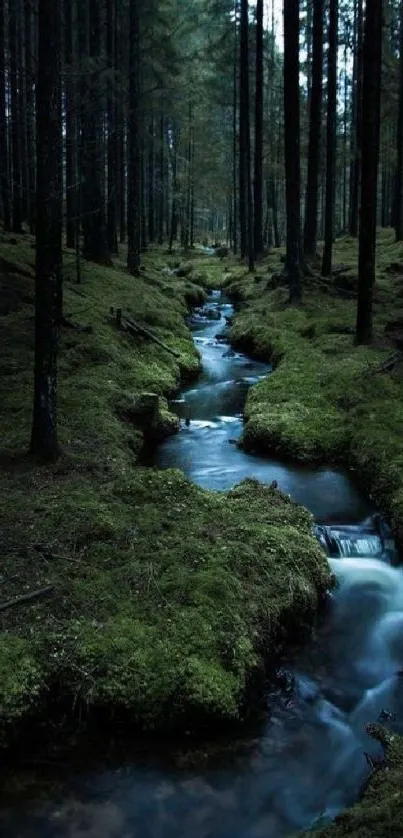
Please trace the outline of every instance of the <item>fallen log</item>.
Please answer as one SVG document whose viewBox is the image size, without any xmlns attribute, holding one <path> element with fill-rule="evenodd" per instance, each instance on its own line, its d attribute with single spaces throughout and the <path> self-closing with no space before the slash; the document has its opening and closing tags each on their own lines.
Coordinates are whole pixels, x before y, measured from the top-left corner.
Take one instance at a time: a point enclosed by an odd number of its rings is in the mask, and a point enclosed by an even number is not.
<svg viewBox="0 0 403 838">
<path fill-rule="evenodd" d="M 63 316 L 61 322 L 61 326 L 66 328 L 84 333 L 93 334 L 93 327 L 90 325 L 83 325 L 75 323 L 71 319 L 66 316 Z"/>
<path fill-rule="evenodd" d="M 133 320 L 128 318 L 124 318 L 124 325 L 131 331 L 142 334 L 163 348 L 175 357 L 180 359 L 180 353 L 170 347 L 161 340 L 153 333 L 145 327 L 140 325 Z"/>
<path fill-rule="evenodd" d="M 54 586 L 48 586 L 36 590 L 24 595 L 15 598 L 4 603 L 0 604 L 0 612 L 10 609 L 24 603 L 40 598 L 50 595 L 54 591 Z"/>
<path fill-rule="evenodd" d="M 176 358 L 180 358 L 180 353 L 170 347 L 159 338 L 148 328 L 137 323 L 134 319 L 123 314 L 121 308 L 115 309 L 111 306 L 110 313 L 114 317 L 116 313 L 116 327 L 131 332 L 134 334 L 141 334 L 156 343 Z"/>
<path fill-rule="evenodd" d="M 394 369 L 397 365 L 403 361 L 403 353 L 397 352 L 385 359 L 382 363 L 375 367 L 370 367 L 368 371 L 369 374 L 374 374 L 384 372 L 388 372 Z"/>
</svg>

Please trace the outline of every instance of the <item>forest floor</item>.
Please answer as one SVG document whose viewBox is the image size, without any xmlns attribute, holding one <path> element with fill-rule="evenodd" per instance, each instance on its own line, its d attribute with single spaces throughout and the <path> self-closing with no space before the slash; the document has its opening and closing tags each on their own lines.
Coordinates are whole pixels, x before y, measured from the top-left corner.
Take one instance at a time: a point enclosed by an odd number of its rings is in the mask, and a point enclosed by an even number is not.
<svg viewBox="0 0 403 838">
<path fill-rule="evenodd" d="M 345 237 L 335 245 L 336 277 L 325 282 L 314 267 L 300 306 L 289 308 L 281 273 L 281 251 L 266 257 L 252 276 L 233 258 L 221 260 L 195 253 L 189 277 L 177 278 L 171 268 L 181 259 L 158 250 L 148 252 L 140 278 L 129 277 L 119 259 L 109 269 L 83 263 L 83 284 L 76 285 L 74 253 L 65 251 L 65 313 L 71 322 L 92 326 L 92 333 L 63 327 L 60 358 L 59 423 L 63 456 L 52 467 L 37 464 L 27 455 L 32 409 L 34 250 L 31 237 L 0 237 L 0 330 L 1 428 L 0 492 L 1 602 L 52 585 L 50 596 L 0 613 L 0 738 L 7 743 L 19 724 L 53 710 L 56 723 L 66 714 L 84 720 L 102 710 L 102 718 L 124 716 L 149 729 L 243 717 L 263 678 L 263 658 L 273 659 L 292 622 L 311 624 L 320 593 L 331 583 L 326 561 L 311 532 L 311 515 L 278 492 L 249 481 L 227 493 L 209 493 L 189 483 L 179 471 L 159 471 L 141 466 L 144 432 L 141 396 L 152 391 L 160 397 L 153 428 L 154 442 L 177 429 L 177 420 L 169 412 L 166 399 L 197 374 L 200 363 L 185 321 L 188 309 L 204 299 L 207 287 L 224 287 L 239 306 L 232 328 L 233 343 L 274 362 L 275 373 L 251 389 L 245 411 L 244 447 L 308 462 L 338 462 L 352 468 L 392 523 L 401 545 L 403 541 L 403 362 L 386 371 L 381 365 L 403 345 L 403 247 L 394 243 L 392 232 L 380 231 L 372 347 L 356 348 L 353 343 L 357 256 L 356 243 Z M 317 835 L 329 838 L 401 837 L 402 739 L 388 741 L 387 771 L 376 771 L 362 801 Z M 119 331 L 109 310 L 120 307 L 180 354 L 178 359 L 144 337 Z"/>
<path fill-rule="evenodd" d="M 160 471 L 142 466 L 142 449 L 178 429 L 178 420 L 169 412 L 166 398 L 176 392 L 180 383 L 195 377 L 201 364 L 186 324 L 188 309 L 206 298 L 205 285 L 218 285 L 224 269 L 218 258 L 195 256 L 190 278 L 174 276 L 172 268 L 176 258 L 156 250 L 146 254 L 140 278 L 130 277 L 117 259 L 112 268 L 83 264 L 82 284 L 75 284 L 75 254 L 65 251 L 64 310 L 69 322 L 91 327 L 91 332 L 69 327 L 62 328 L 59 385 L 59 435 L 63 453 L 57 464 L 41 465 L 28 456 L 32 403 L 33 360 L 34 242 L 27 236 L 0 239 L 1 395 L 0 525 L 1 571 L 0 632 L 0 740 L 7 744 L 22 724 L 41 717 L 57 724 L 62 720 L 130 720 L 148 730 L 232 720 L 245 716 L 261 691 L 266 662 L 273 661 L 287 633 L 304 624 L 311 625 L 321 596 L 332 581 L 327 563 L 312 532 L 312 516 L 280 493 L 249 480 L 229 493 L 209 493 L 189 483 L 178 470 Z M 178 359 L 146 337 L 118 330 L 111 309 L 121 308 L 179 354 Z M 144 428 L 144 405 L 150 392 L 159 395 L 159 407 L 151 427 Z M 2 611 L 3 603 L 49 586 L 49 595 Z"/>
</svg>

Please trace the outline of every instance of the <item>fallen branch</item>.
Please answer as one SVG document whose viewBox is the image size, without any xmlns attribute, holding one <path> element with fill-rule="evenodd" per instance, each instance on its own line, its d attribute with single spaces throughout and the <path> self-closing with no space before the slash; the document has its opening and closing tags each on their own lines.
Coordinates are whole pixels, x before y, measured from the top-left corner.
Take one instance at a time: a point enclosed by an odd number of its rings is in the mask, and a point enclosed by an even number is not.
<svg viewBox="0 0 403 838">
<path fill-rule="evenodd" d="M 84 333 L 88 333 L 89 334 L 93 333 L 93 327 L 90 325 L 82 325 L 75 323 L 67 317 L 63 317 L 61 321 L 61 326 L 70 329 Z"/>
<path fill-rule="evenodd" d="M 122 311 L 119 307 L 116 311 L 116 323 L 117 327 L 135 334 L 141 334 L 160 346 L 176 358 L 180 358 L 180 353 L 171 348 L 153 333 L 152 331 L 133 320 L 133 319 L 122 314 Z M 110 310 L 112 317 L 115 313 L 112 307 Z"/>
<path fill-rule="evenodd" d="M 54 586 L 48 586 L 43 588 L 42 588 L 8 601 L 4 603 L 0 604 L 0 612 L 2 612 L 9 609 L 24 603 L 40 598 L 50 595 L 54 591 Z"/>
<path fill-rule="evenodd" d="M 374 374 L 382 372 L 388 372 L 394 369 L 397 365 L 403 361 L 403 353 L 397 352 L 390 356 L 378 366 L 370 368 L 369 373 Z"/>
<path fill-rule="evenodd" d="M 77 295 L 84 298 L 88 299 L 88 295 L 82 290 L 76 287 L 70 283 L 68 283 L 68 289 Z"/>
<path fill-rule="evenodd" d="M 179 358 L 181 354 L 174 350 L 161 340 L 147 328 L 142 326 L 131 319 L 125 317 L 125 324 L 129 329 L 144 335 L 157 344 L 163 348 L 175 357 Z"/>
</svg>

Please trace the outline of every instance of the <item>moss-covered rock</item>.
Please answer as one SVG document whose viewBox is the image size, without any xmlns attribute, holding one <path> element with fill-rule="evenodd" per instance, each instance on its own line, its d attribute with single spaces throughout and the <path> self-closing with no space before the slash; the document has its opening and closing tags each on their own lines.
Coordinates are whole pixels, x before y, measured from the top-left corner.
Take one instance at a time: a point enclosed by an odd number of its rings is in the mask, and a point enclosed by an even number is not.
<svg viewBox="0 0 403 838">
<path fill-rule="evenodd" d="M 68 498 L 53 488 L 45 489 L 40 502 L 25 519 L 41 546 L 37 551 L 35 584 L 49 583 L 55 586 L 55 600 L 35 602 L 28 611 L 2 617 L 3 629 L 12 632 L 22 645 L 25 664 L 17 678 L 18 700 L 22 709 L 31 703 L 32 678 L 43 697 L 55 685 L 70 707 L 107 709 L 111 715 L 127 710 L 131 719 L 145 727 L 189 723 L 209 718 L 236 719 L 250 711 L 245 702 L 249 684 L 273 661 L 289 632 L 313 621 L 319 597 L 331 583 L 328 565 L 312 533 L 312 516 L 279 492 L 249 480 L 225 495 L 209 493 L 189 483 L 180 472 L 139 469 L 125 475 L 106 493 L 84 485 L 73 494 L 71 484 Z M 0 718 L 6 724 L 9 702 L 6 693 L 0 692 Z M 23 485 L 17 479 L 9 502 L 17 502 Z M 24 558 L 14 561 L 14 570 L 24 572 Z M 51 531 L 63 544 L 63 552 L 51 542 Z"/>
</svg>

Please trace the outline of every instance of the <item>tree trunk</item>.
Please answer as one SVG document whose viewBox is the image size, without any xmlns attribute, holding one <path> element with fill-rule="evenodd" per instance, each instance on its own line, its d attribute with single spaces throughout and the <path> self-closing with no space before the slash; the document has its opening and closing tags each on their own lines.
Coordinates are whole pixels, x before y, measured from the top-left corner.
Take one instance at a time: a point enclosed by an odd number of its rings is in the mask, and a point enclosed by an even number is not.
<svg viewBox="0 0 403 838">
<path fill-rule="evenodd" d="M 84 145 L 83 219 L 84 237 L 84 258 L 100 264 L 107 264 L 109 260 L 105 222 L 103 183 L 104 179 L 103 116 L 103 107 L 99 74 L 99 64 L 101 56 L 101 25 L 99 0 L 89 0 L 89 53 L 90 65 L 87 69 L 87 85 L 85 106 L 83 110 L 82 124 Z"/>
<path fill-rule="evenodd" d="M 343 190 L 342 205 L 343 209 L 342 214 L 342 225 L 343 233 L 346 233 L 348 228 L 347 217 L 347 183 L 348 161 L 348 112 L 349 108 L 348 99 L 348 60 L 347 41 L 344 48 L 344 92 L 343 115 Z"/>
<path fill-rule="evenodd" d="M 377 190 L 377 179 L 379 150 L 380 116 L 381 61 L 382 53 L 382 0 L 366 0 L 366 8 L 363 49 L 362 135 L 365 140 L 362 147 L 361 185 L 359 249 L 358 288 L 356 331 L 356 344 L 370 343 L 372 337 L 372 299 L 375 276 Z"/>
<path fill-rule="evenodd" d="M 317 239 L 318 196 L 319 182 L 319 174 L 321 166 L 321 127 L 323 91 L 322 87 L 323 67 L 323 0 L 313 0 L 314 4 L 313 9 L 312 65 L 312 78 L 310 102 L 309 142 L 308 153 L 308 164 L 304 232 L 304 251 L 307 256 L 316 254 Z"/>
<path fill-rule="evenodd" d="M 161 113 L 159 120 L 159 137 L 158 160 L 157 183 L 157 220 L 158 244 L 162 245 L 164 240 L 164 223 L 165 209 L 164 205 L 165 193 L 165 179 L 164 175 L 165 167 L 165 138 L 164 117 Z"/>
<path fill-rule="evenodd" d="M 107 83 L 107 169 L 108 173 L 107 188 L 107 238 L 109 251 L 114 254 L 118 254 L 117 219 L 117 116 L 115 79 L 116 57 L 116 11 L 115 0 L 107 0 L 106 15 L 107 49 L 107 54 L 109 75 Z"/>
<path fill-rule="evenodd" d="M 242 54 L 242 40 L 244 37 L 242 33 L 242 12 L 241 10 L 239 63 L 240 64 L 239 91 L 239 152 L 238 156 L 239 168 L 239 221 L 240 243 L 240 254 L 242 259 L 246 257 L 248 243 L 247 228 L 247 186 L 245 166 L 245 157 L 246 153 L 245 146 L 246 142 L 245 135 L 245 129 L 244 114 L 245 110 L 244 95 L 244 72 L 243 65 L 245 60 Z"/>
<path fill-rule="evenodd" d="M 6 65 L 5 58 L 5 30 L 6 26 L 5 9 L 5 0 L 0 0 L 0 196 L 2 204 L 2 215 L 4 231 L 7 232 L 11 230 L 11 215 L 9 185 L 9 159 L 8 136 L 6 110 L 6 78 L 5 69 Z"/>
<path fill-rule="evenodd" d="M 234 47 L 233 70 L 233 119 L 232 123 L 233 141 L 233 166 L 232 173 L 233 209 L 232 242 L 234 254 L 236 254 L 238 249 L 238 231 L 237 227 L 238 221 L 238 207 L 237 192 L 238 188 L 237 179 L 237 160 L 238 138 L 238 97 L 237 93 L 238 77 L 237 69 L 238 65 L 238 50 L 237 27 L 237 15 L 238 1 L 234 0 Z"/>
<path fill-rule="evenodd" d="M 61 9 L 60 0 L 39 0 L 39 42 L 38 53 L 36 138 L 37 160 L 37 205 L 35 311 L 35 363 L 34 404 L 31 443 L 31 453 L 44 459 L 55 459 L 59 451 L 57 439 L 57 357 L 59 326 L 59 305 L 61 278 L 62 208 L 62 129 L 61 106 Z"/>
<path fill-rule="evenodd" d="M 171 165 L 172 171 L 172 201 L 171 206 L 170 229 L 169 248 L 169 252 L 172 252 L 174 242 L 177 238 L 178 220 L 177 198 L 178 194 L 177 169 L 177 146 L 178 142 L 176 134 L 173 128 L 171 130 L 173 141 L 173 148 L 171 149 L 172 161 Z"/>
<path fill-rule="evenodd" d="M 243 211 L 244 239 L 248 260 L 249 270 L 253 271 L 254 267 L 253 204 L 251 172 L 250 112 L 249 89 L 249 35 L 248 0 L 241 0 L 240 47 L 240 165 L 244 192 L 243 199 Z"/>
<path fill-rule="evenodd" d="M 284 112 L 285 128 L 284 135 L 285 157 L 286 201 L 287 231 L 287 244 L 286 263 L 289 279 L 290 301 L 299 301 L 301 297 L 300 252 L 300 111 L 299 88 L 299 4 L 298 0 L 285 0 L 284 5 Z"/>
<path fill-rule="evenodd" d="M 118 118 L 119 122 L 118 129 L 118 146 L 117 150 L 118 160 L 118 197 L 117 201 L 118 205 L 119 223 L 119 239 L 120 243 L 126 242 L 127 226 L 127 189 L 126 166 L 127 156 L 126 133 L 126 121 L 124 117 L 122 107 L 118 105 Z"/>
<path fill-rule="evenodd" d="M 154 116 L 152 115 L 150 120 L 149 127 L 148 169 L 147 174 L 147 186 L 148 208 L 148 239 L 150 243 L 154 243 L 155 237 L 155 125 Z"/>
<path fill-rule="evenodd" d="M 74 249 L 76 245 L 76 238 L 77 226 L 76 222 L 77 210 L 77 180 L 78 176 L 76 155 L 77 151 L 77 140 L 75 104 L 75 87 L 73 76 L 75 72 L 73 22 L 73 0 L 64 0 L 64 40 L 65 62 L 65 132 L 66 166 L 65 176 L 66 184 L 66 241 L 67 247 Z"/>
<path fill-rule="evenodd" d="M 34 12 L 31 3 L 24 3 L 25 25 L 25 56 L 26 78 L 26 112 L 24 117 L 26 122 L 27 166 L 27 205 L 28 211 L 27 218 L 31 233 L 35 233 L 35 113 L 35 69 L 36 59 L 35 52 L 34 31 L 36 30 Z"/>
<path fill-rule="evenodd" d="M 331 274 L 332 264 L 332 250 L 334 234 L 335 183 L 336 143 L 336 119 L 337 97 L 337 45 L 338 23 L 338 0 L 330 0 L 329 14 L 328 57 L 327 109 L 326 152 L 326 190 L 325 213 L 325 237 L 322 267 L 322 275 L 327 276 Z"/>
<path fill-rule="evenodd" d="M 254 252 L 256 259 L 261 255 L 263 248 L 262 234 L 263 174 L 263 0 L 257 0 L 256 11 L 256 76 L 255 99 L 255 152 L 254 185 Z"/>
<path fill-rule="evenodd" d="M 193 179 L 193 109 L 191 100 L 190 99 L 188 109 L 188 145 L 187 156 L 188 170 L 186 198 L 185 223 L 185 249 L 189 248 L 191 244 L 190 239 L 191 221 L 192 201 Z"/>
<path fill-rule="evenodd" d="M 129 93 L 129 120 L 128 143 L 128 270 L 133 275 L 138 275 L 140 266 L 141 226 L 141 170 L 140 137 L 139 91 L 140 77 L 140 54 L 139 9 L 139 0 L 131 0 L 130 11 Z"/>
<path fill-rule="evenodd" d="M 26 222 L 29 220 L 28 166 L 27 141 L 27 71 L 26 60 L 27 56 L 24 13 L 25 0 L 19 0 L 18 7 L 17 36 L 17 57 L 19 81 L 18 82 L 18 124 L 21 172 L 21 210 L 22 220 Z"/>
<path fill-rule="evenodd" d="M 148 242 L 147 237 L 147 166 L 144 130 L 144 122 L 142 119 L 142 128 L 140 142 L 140 213 L 141 217 L 140 222 L 140 236 L 141 244 L 140 248 L 142 253 L 146 251 Z"/>
<path fill-rule="evenodd" d="M 351 173 L 350 210 L 349 231 L 350 235 L 356 237 L 358 232 L 358 214 L 360 182 L 361 149 L 362 143 L 362 116 L 363 60 L 363 11 L 362 0 L 356 0 L 357 4 L 357 22 L 356 53 L 354 61 L 355 65 L 355 83 L 354 106 L 353 110 L 355 122 L 353 158 Z"/>
<path fill-rule="evenodd" d="M 395 229 L 396 241 L 403 241 L 403 136 L 403 4 L 401 4 L 400 13 L 400 44 L 399 67 L 399 99 L 398 110 L 397 133 L 397 160 L 396 173 L 395 196 Z"/>
<path fill-rule="evenodd" d="M 10 66 L 10 97 L 11 139 L 12 163 L 12 232 L 17 233 L 22 233 L 21 159 L 21 155 L 19 125 L 19 101 L 20 69 L 18 66 L 18 16 L 16 3 L 11 3 L 9 7 L 9 44 Z"/>
</svg>

